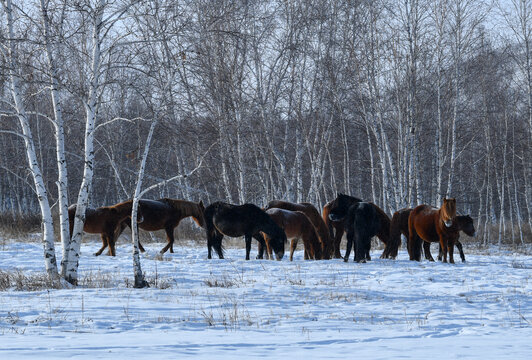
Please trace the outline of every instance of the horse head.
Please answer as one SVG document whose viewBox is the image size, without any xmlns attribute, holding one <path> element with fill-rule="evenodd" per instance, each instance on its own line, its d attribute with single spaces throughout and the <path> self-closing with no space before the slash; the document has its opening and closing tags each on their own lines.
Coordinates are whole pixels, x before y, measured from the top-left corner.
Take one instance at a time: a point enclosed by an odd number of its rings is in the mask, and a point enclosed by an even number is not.
<svg viewBox="0 0 532 360">
<path fill-rule="evenodd" d="M 197 205 L 198 210 L 198 214 L 197 215 L 193 215 L 192 217 L 197 224 L 199 226 L 203 228 L 205 227 L 205 221 L 204 217 L 205 207 L 202 201 L 201 199 Z"/>
<path fill-rule="evenodd" d="M 279 261 L 283 258 L 285 250 L 285 243 L 288 241 L 285 233 L 284 230 L 277 226 L 276 227 L 277 229 L 270 234 L 268 234 L 270 239 L 270 245 L 274 252 L 275 252 L 276 258 Z"/>
<path fill-rule="evenodd" d="M 461 221 L 464 223 L 461 225 L 461 230 L 467 235 L 471 237 L 475 237 L 476 235 L 476 230 L 475 228 L 473 219 L 468 215 L 461 217 Z"/>
<path fill-rule="evenodd" d="M 451 227 L 456 216 L 456 199 L 454 198 L 444 198 L 443 200 L 443 204 L 441 208 L 441 217 L 446 227 Z"/>
<path fill-rule="evenodd" d="M 350 206 L 354 203 L 361 200 L 341 193 L 337 193 L 337 198 L 330 203 L 330 207 L 329 218 L 332 221 L 342 221 L 347 214 Z"/>
</svg>

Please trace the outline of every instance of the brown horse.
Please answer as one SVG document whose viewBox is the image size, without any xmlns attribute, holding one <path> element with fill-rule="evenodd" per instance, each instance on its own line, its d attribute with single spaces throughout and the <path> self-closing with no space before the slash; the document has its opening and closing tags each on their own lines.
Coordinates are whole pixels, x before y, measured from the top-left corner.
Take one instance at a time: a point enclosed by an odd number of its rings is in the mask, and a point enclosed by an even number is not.
<svg viewBox="0 0 532 360">
<path fill-rule="evenodd" d="M 333 251 L 333 244 L 327 227 L 320 214 L 314 205 L 305 202 L 303 203 L 294 203 L 278 200 L 271 200 L 264 209 L 266 211 L 272 208 L 277 208 L 292 211 L 300 211 L 305 214 L 314 226 L 317 232 L 319 239 L 322 244 L 323 250 L 322 258 L 326 260 L 331 258 Z"/>
<path fill-rule="evenodd" d="M 420 205 L 413 209 L 409 216 L 408 224 L 409 232 L 409 240 L 408 247 L 410 260 L 420 261 L 422 241 L 431 242 L 439 242 L 442 247 L 443 255 L 443 262 L 447 262 L 447 252 L 449 252 L 449 259 L 450 263 L 454 263 L 453 253 L 457 230 L 452 227 L 456 217 L 456 199 L 444 199 L 440 210 L 428 205 Z"/>
<path fill-rule="evenodd" d="M 334 200 L 327 203 L 323 208 L 322 214 L 323 220 L 328 229 L 329 233 L 330 239 L 332 239 L 333 249 L 333 257 L 338 259 L 342 257 L 340 250 L 340 246 L 343 235 L 345 231 L 343 221 L 334 221 L 329 218 L 331 208 L 334 204 Z M 363 200 L 358 199 L 360 203 Z"/>
<path fill-rule="evenodd" d="M 334 200 L 328 203 L 328 218 L 340 225 L 336 228 L 343 231 L 344 228 L 353 226 L 350 221 L 347 225 L 345 221 L 348 217 L 350 207 L 363 201 L 361 199 L 344 194 L 338 193 L 337 198 Z M 390 217 L 379 207 L 373 203 L 369 203 L 375 210 L 376 221 L 378 221 L 378 228 L 375 234 L 385 245 L 385 248 L 380 258 L 395 258 L 395 255 L 392 254 L 390 250 Z M 339 235 L 337 231 L 336 238 L 338 241 L 338 248 L 339 246 L 339 242 L 343 233 Z"/>
<path fill-rule="evenodd" d="M 108 245 L 108 255 L 115 256 L 115 242 L 121 232 L 120 223 L 130 217 L 132 209 L 132 200 L 128 200 L 111 206 L 100 207 L 95 209 L 91 208 L 86 208 L 83 231 L 87 233 L 97 234 L 101 234 L 102 246 L 94 255 L 99 256 Z M 70 236 L 72 236 L 76 208 L 75 204 L 68 207 L 69 219 Z M 138 215 L 139 223 L 142 223 L 142 211 L 139 210 Z"/>
<path fill-rule="evenodd" d="M 167 238 L 167 244 L 159 251 L 162 255 L 168 250 L 174 254 L 173 246 L 174 242 L 174 230 L 184 218 L 192 217 L 199 227 L 204 227 L 204 217 L 203 215 L 205 208 L 202 202 L 197 203 L 189 201 L 165 198 L 155 200 L 139 200 L 139 210 L 143 216 L 143 221 L 138 225 L 140 229 L 147 231 L 165 230 Z M 130 219 L 127 219 L 121 223 L 120 233 L 124 230 L 126 226 L 130 227 Z M 139 242 L 139 247 L 142 252 L 145 250 Z"/>
<path fill-rule="evenodd" d="M 409 239 L 408 220 L 409 216 L 413 209 L 411 208 L 405 208 L 400 210 L 399 210 L 394 213 L 391 221 L 390 236 L 392 243 L 397 244 L 396 254 L 401 242 L 400 237 L 402 233 L 406 239 Z M 462 244 L 459 240 L 459 231 L 462 231 L 469 236 L 474 237 L 475 235 L 475 230 L 473 220 L 469 215 L 463 215 L 461 216 L 456 216 L 455 221 L 452 226 L 456 231 L 456 237 L 455 244 L 460 254 L 462 262 L 465 262 L 465 257 Z M 427 260 L 434 261 L 430 252 L 430 242 L 423 242 L 423 249 Z M 438 260 L 442 260 L 443 252 L 441 246 L 439 246 L 439 251 Z"/>
<path fill-rule="evenodd" d="M 293 254 L 296 248 L 299 239 L 303 239 L 304 249 L 304 256 L 305 260 L 310 259 L 318 260 L 322 259 L 323 253 L 322 243 L 319 241 L 319 237 L 314 226 L 307 216 L 302 211 L 293 211 L 277 208 L 272 208 L 266 211 L 266 212 L 280 228 L 284 230 L 287 238 L 291 240 L 290 249 L 290 261 L 293 261 Z M 264 234 L 268 254 L 270 259 L 272 258 L 272 253 L 269 245 L 270 239 L 268 235 Z M 262 252 L 259 248 L 259 254 Z"/>
</svg>

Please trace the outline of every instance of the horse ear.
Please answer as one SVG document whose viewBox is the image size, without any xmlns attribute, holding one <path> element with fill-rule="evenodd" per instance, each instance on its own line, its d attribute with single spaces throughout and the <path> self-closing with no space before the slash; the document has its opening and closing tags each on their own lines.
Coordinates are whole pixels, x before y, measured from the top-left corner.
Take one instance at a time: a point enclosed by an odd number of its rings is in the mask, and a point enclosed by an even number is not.
<svg viewBox="0 0 532 360">
<path fill-rule="evenodd" d="M 201 199 L 198 204 L 200 207 L 204 207 L 203 201 Z"/>
</svg>

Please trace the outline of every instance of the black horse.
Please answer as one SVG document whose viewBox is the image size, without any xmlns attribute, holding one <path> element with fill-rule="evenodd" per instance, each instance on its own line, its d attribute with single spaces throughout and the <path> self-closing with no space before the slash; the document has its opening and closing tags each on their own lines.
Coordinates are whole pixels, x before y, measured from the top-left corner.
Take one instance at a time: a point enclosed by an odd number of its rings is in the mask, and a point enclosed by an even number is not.
<svg viewBox="0 0 532 360">
<path fill-rule="evenodd" d="M 224 259 L 223 254 L 222 240 L 224 235 L 234 237 L 245 236 L 246 246 L 246 260 L 250 260 L 251 238 L 255 238 L 263 248 L 266 244 L 261 232 L 267 234 L 270 239 L 270 245 L 276 254 L 277 260 L 281 260 L 284 254 L 284 247 L 287 240 L 285 233 L 265 212 L 254 204 L 234 205 L 222 202 L 216 202 L 209 205 L 205 210 L 204 215 L 208 249 L 208 258 L 212 259 L 211 250 L 213 246 L 220 259 Z"/>
<path fill-rule="evenodd" d="M 347 208 L 348 209 L 344 222 L 347 232 L 347 246 L 344 261 L 347 262 L 354 242 L 354 261 L 359 262 L 366 262 L 366 260 L 371 260 L 370 254 L 371 243 L 371 239 L 377 232 L 380 226 L 380 224 L 377 218 L 375 209 L 371 204 L 363 202 L 359 202 Z M 329 216 L 334 221 L 340 221 L 342 216 L 332 211 Z"/>
<path fill-rule="evenodd" d="M 354 244 L 355 252 L 354 260 L 358 262 L 364 262 L 371 259 L 369 252 L 371 244 L 371 238 L 377 235 L 386 245 L 382 258 L 390 257 L 388 246 L 389 244 L 389 237 L 390 219 L 384 212 L 373 203 L 363 202 L 356 198 L 342 194 L 338 194 L 338 196 L 332 203 L 329 214 L 330 220 L 343 223 L 347 233 L 347 247 L 344 259 L 347 263 L 351 249 Z"/>
</svg>

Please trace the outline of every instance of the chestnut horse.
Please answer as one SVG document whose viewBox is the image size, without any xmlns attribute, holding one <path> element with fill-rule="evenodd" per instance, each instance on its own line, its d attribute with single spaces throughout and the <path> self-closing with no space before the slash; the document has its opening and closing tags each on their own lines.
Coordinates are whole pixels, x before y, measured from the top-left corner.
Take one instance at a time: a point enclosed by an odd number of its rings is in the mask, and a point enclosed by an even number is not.
<svg viewBox="0 0 532 360">
<path fill-rule="evenodd" d="M 132 206 L 132 200 L 129 200 L 110 206 L 99 207 L 95 209 L 91 208 L 86 208 L 83 232 L 94 234 L 101 234 L 102 246 L 94 255 L 99 256 L 108 245 L 108 255 L 115 256 L 115 243 L 120 233 L 120 223 L 131 216 Z M 75 203 L 68 208 L 69 220 L 70 237 L 72 237 L 76 207 Z M 139 223 L 142 223 L 143 214 L 139 209 L 138 216 Z"/>
<path fill-rule="evenodd" d="M 443 255 L 443 262 L 447 262 L 447 252 L 449 252 L 449 259 L 450 263 L 454 263 L 453 253 L 457 230 L 452 226 L 456 217 L 456 199 L 444 199 L 441 208 L 437 209 L 428 205 L 420 205 L 413 209 L 409 216 L 408 224 L 409 232 L 409 240 L 408 247 L 410 260 L 420 261 L 421 257 L 421 247 L 422 241 L 431 242 L 439 242 L 442 247 Z"/>
<path fill-rule="evenodd" d="M 140 229 L 147 231 L 165 230 L 167 238 L 167 244 L 160 250 L 160 254 L 163 254 L 170 249 L 170 253 L 174 253 L 173 245 L 175 240 L 174 235 L 174 230 L 184 218 L 192 217 L 198 226 L 204 228 L 204 220 L 203 213 L 205 209 L 202 200 L 198 203 L 188 201 L 165 198 L 154 200 L 143 199 L 139 201 L 139 210 L 143 216 L 143 221 L 138 225 Z M 124 230 L 126 226 L 130 227 L 130 219 L 127 219 L 121 223 L 120 233 Z M 142 252 L 145 250 L 139 242 L 139 247 Z"/>
<path fill-rule="evenodd" d="M 319 237 L 314 226 L 307 216 L 302 211 L 293 211 L 277 208 L 272 208 L 266 211 L 266 212 L 274 221 L 277 225 L 285 231 L 287 239 L 291 239 L 290 250 L 290 261 L 293 261 L 293 254 L 297 246 L 298 240 L 302 239 L 304 246 L 304 260 L 311 259 L 318 260 L 322 259 L 323 253 L 322 244 L 319 240 Z M 269 246 L 269 236 L 265 234 L 266 245 L 269 258 L 271 258 L 271 250 Z M 259 256 L 260 258 L 263 249 L 259 249 Z"/>
<path fill-rule="evenodd" d="M 300 211 L 305 214 L 314 226 L 318 234 L 320 242 L 322 243 L 323 253 L 322 258 L 327 260 L 331 258 L 333 251 L 333 244 L 327 227 L 316 207 L 310 203 L 302 202 L 304 203 L 295 203 L 278 200 L 271 200 L 264 209 L 266 211 L 272 208 L 278 208 L 291 211 Z"/>
<path fill-rule="evenodd" d="M 408 241 L 409 237 L 408 222 L 409 216 L 413 209 L 411 208 L 405 208 L 394 212 L 391 222 L 390 236 L 393 243 L 397 243 L 399 248 L 401 242 L 400 237 L 402 233 Z M 469 236 L 474 237 L 475 235 L 475 229 L 473 219 L 468 215 L 462 215 L 460 216 L 456 216 L 454 224 L 452 225 L 456 230 L 456 237 L 455 244 L 460 254 L 462 262 L 465 262 L 465 257 L 462 244 L 459 240 L 459 231 L 462 231 Z M 423 242 L 423 247 L 426 259 L 430 261 L 434 261 L 430 252 L 430 243 L 426 242 Z M 442 249 L 440 244 L 438 259 L 441 261 L 443 254 Z"/>
<path fill-rule="evenodd" d="M 273 249 L 276 255 L 277 260 L 281 260 L 284 254 L 284 247 L 287 240 L 285 232 L 279 227 L 265 211 L 253 204 L 234 205 L 222 202 L 216 202 L 211 204 L 205 209 L 204 216 L 207 236 L 208 254 L 208 258 L 212 259 L 211 250 L 213 246 L 220 259 L 224 259 L 222 241 L 224 235 L 231 237 L 245 236 L 246 248 L 246 260 L 249 260 L 249 256 L 251 247 L 251 237 L 255 238 L 263 248 L 266 242 L 260 232 L 266 234 L 270 240 L 269 244 Z"/>
<path fill-rule="evenodd" d="M 350 236 L 354 236 L 354 230 L 355 230 L 352 216 L 347 217 L 350 207 L 362 202 L 360 199 L 344 194 L 338 193 L 337 198 L 334 200 L 328 203 L 328 217 L 332 222 L 337 224 L 337 231 L 335 241 L 338 241 L 338 249 L 340 242 L 344 230 L 344 228 L 349 236 L 349 228 L 352 232 Z M 375 208 L 375 221 L 378 222 L 378 227 L 372 236 L 376 236 L 385 244 L 385 248 L 380 258 L 395 258 L 395 255 L 391 254 L 390 249 L 390 219 L 386 213 L 376 205 L 372 203 L 366 203 Z M 369 252 L 367 256 L 369 259 Z M 344 261 L 346 258 L 344 255 Z"/>
</svg>

